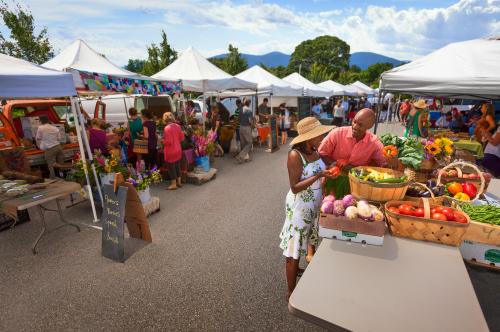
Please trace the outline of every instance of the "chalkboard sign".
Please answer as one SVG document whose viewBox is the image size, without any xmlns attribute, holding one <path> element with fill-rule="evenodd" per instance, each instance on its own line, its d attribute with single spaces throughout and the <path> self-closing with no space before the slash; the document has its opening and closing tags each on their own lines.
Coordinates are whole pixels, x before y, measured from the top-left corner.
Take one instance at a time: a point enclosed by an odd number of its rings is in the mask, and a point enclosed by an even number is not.
<svg viewBox="0 0 500 332">
<path fill-rule="evenodd" d="M 272 114 L 269 118 L 270 132 L 269 147 L 268 152 L 273 152 L 279 149 L 278 144 L 277 123 L 277 117 L 273 115 Z"/>
<path fill-rule="evenodd" d="M 311 115 L 312 101 L 312 97 L 299 97 L 298 100 L 298 122 L 306 117 L 312 116 Z"/>
<path fill-rule="evenodd" d="M 102 220 L 103 224 L 102 235 L 102 255 L 108 258 L 120 262 L 125 262 L 124 237 L 124 224 L 125 210 L 128 187 L 119 186 L 117 193 L 114 192 L 113 185 L 107 184 L 103 184 L 103 196 L 104 200 L 103 209 L 103 216 Z"/>
</svg>

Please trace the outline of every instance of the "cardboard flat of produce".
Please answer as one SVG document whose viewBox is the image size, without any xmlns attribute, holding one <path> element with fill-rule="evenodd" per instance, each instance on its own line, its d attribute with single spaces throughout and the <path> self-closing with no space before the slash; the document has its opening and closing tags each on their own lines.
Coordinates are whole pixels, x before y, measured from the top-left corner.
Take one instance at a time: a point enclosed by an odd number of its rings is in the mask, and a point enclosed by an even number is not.
<svg viewBox="0 0 500 332">
<path fill-rule="evenodd" d="M 463 239 L 466 240 L 481 243 L 493 245 L 500 246 L 500 226 L 484 223 L 473 221 L 471 220 L 469 227 L 467 229 Z"/>
<path fill-rule="evenodd" d="M 359 218 L 353 219 L 349 219 L 343 216 L 338 217 L 331 214 L 325 214 L 321 213 L 319 221 L 320 226 L 325 228 L 355 233 L 382 237 L 385 233 L 385 222 L 381 221 L 366 221 Z"/>
<path fill-rule="evenodd" d="M 473 263 L 479 263 L 484 266 L 494 268 L 500 268 L 500 246 L 490 245 L 475 242 L 466 240 L 467 241 L 463 241 L 460 247 L 460 251 L 464 259 Z"/>
</svg>

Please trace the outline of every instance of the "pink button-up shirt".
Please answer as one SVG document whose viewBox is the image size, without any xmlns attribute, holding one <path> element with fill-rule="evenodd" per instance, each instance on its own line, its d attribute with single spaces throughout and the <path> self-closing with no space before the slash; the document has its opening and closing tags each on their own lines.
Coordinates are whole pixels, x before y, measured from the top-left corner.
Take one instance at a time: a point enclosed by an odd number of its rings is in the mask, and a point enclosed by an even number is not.
<svg viewBox="0 0 500 332">
<path fill-rule="evenodd" d="M 333 160 L 346 160 L 351 166 L 364 166 L 371 165 L 382 166 L 387 163 L 382 151 L 383 145 L 377 137 L 370 132 L 366 132 L 364 138 L 358 141 L 352 135 L 352 126 L 346 126 L 344 127 L 336 128 L 329 133 L 322 142 L 319 148 L 319 152 L 321 156 L 328 157 Z"/>
</svg>

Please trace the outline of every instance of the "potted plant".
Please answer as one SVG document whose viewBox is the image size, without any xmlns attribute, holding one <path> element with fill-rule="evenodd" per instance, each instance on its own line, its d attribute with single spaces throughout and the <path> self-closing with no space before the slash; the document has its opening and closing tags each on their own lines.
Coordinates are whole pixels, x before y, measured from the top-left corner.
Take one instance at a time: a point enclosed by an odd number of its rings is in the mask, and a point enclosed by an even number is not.
<svg viewBox="0 0 500 332">
<path fill-rule="evenodd" d="M 201 166 L 207 173 L 210 169 L 210 155 L 214 152 L 215 148 L 215 143 L 217 135 L 214 131 L 210 131 L 207 135 L 204 135 L 198 131 L 193 136 L 193 141 L 195 146 L 196 164 L 197 166 Z"/>
<path fill-rule="evenodd" d="M 148 202 L 151 200 L 150 189 L 150 185 L 160 183 L 162 180 L 160 170 L 155 166 L 151 169 L 143 172 L 137 171 L 131 167 L 129 169 L 129 176 L 126 181 L 132 184 L 138 192 L 140 199 L 143 204 Z"/>
<path fill-rule="evenodd" d="M 96 170 L 98 173 L 102 184 L 108 184 L 114 181 L 115 173 L 122 173 L 126 178 L 129 170 L 124 166 L 117 157 L 112 154 L 108 158 L 99 153 L 94 155 L 94 159 L 96 163 Z"/>
</svg>

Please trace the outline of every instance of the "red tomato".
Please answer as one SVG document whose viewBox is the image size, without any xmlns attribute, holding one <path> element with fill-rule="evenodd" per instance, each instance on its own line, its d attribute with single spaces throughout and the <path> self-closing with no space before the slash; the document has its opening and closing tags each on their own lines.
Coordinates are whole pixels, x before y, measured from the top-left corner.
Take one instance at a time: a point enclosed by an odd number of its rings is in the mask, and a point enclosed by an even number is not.
<svg viewBox="0 0 500 332">
<path fill-rule="evenodd" d="M 447 219 L 445 215 L 441 213 L 440 213 L 437 212 L 432 214 L 431 218 L 437 220 L 447 221 Z"/>
<path fill-rule="evenodd" d="M 414 211 L 413 215 L 416 217 L 424 217 L 424 215 L 425 213 L 423 208 L 418 208 Z"/>
<path fill-rule="evenodd" d="M 436 209 L 437 208 L 432 208 L 430 211 L 430 213 L 431 215 L 437 212 Z"/>
<path fill-rule="evenodd" d="M 455 219 L 454 216 L 454 210 L 450 208 L 443 207 L 439 210 L 441 211 L 436 211 L 438 212 L 445 215 L 448 221 L 453 221 Z"/>
<path fill-rule="evenodd" d="M 441 213 L 442 209 L 446 208 L 443 206 L 439 206 L 432 209 L 434 210 L 434 211 L 438 213 Z"/>
<path fill-rule="evenodd" d="M 459 223 L 467 223 L 467 218 L 461 213 L 457 211 L 454 211 L 454 220 Z"/>
<path fill-rule="evenodd" d="M 389 211 L 393 213 L 399 214 L 399 209 L 396 207 L 392 206 L 388 208 L 388 212 Z"/>
<path fill-rule="evenodd" d="M 402 204 L 398 207 L 400 215 L 401 214 L 408 215 L 413 215 L 415 209 L 412 205 L 406 204 Z"/>
</svg>

